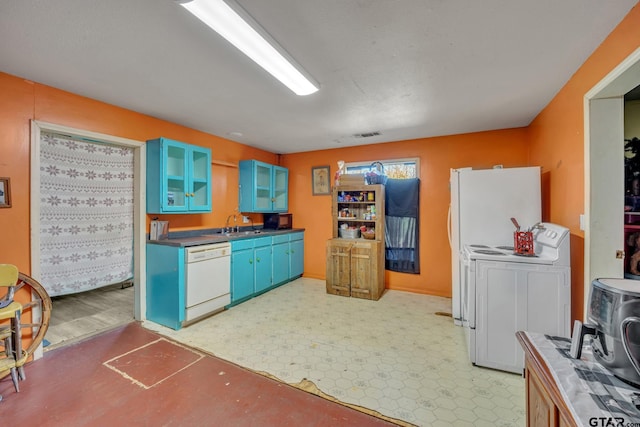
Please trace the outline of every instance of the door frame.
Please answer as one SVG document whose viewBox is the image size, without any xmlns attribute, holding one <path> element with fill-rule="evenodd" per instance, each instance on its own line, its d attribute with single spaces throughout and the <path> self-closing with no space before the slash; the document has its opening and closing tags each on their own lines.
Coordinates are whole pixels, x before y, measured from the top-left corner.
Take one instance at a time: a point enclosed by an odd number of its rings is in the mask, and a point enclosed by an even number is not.
<svg viewBox="0 0 640 427">
<path fill-rule="evenodd" d="M 624 95 L 640 84 L 640 47 L 620 63 L 589 91 L 584 95 L 584 164 L 585 218 L 584 271 L 584 305 L 583 318 L 587 319 L 587 313 L 590 287 L 592 280 L 598 277 L 623 277 L 624 267 L 622 259 L 617 257 L 614 248 L 623 251 L 624 232 L 622 211 L 624 192 L 623 152 L 624 126 Z M 608 155 L 611 151 L 612 140 L 616 147 L 623 147 L 616 154 Z M 603 170 L 611 174 L 608 179 L 603 180 Z M 612 206 L 604 201 L 615 200 L 614 209 L 606 206 Z"/>
<path fill-rule="evenodd" d="M 134 318 L 139 321 L 145 320 L 146 306 L 146 291 L 145 287 L 146 279 L 146 254 L 145 250 L 146 232 L 146 212 L 144 208 L 146 193 L 146 152 L 144 142 L 114 136 L 35 120 L 31 120 L 31 155 L 30 166 L 31 170 L 30 197 L 30 205 L 31 277 L 40 282 L 41 277 L 40 264 L 40 146 L 41 132 L 51 132 L 100 143 L 132 148 L 134 152 L 134 219 L 133 223 L 134 245 L 133 255 L 134 259 Z M 34 354 L 35 359 L 42 357 L 43 352 L 41 344 Z"/>
</svg>

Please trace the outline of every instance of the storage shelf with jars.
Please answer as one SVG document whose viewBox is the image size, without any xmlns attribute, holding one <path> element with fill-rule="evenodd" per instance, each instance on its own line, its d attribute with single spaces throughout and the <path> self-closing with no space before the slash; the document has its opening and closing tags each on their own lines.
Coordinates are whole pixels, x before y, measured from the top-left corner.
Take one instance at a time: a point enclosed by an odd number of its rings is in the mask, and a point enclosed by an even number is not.
<svg viewBox="0 0 640 427">
<path fill-rule="evenodd" d="M 360 238 L 383 241 L 384 237 L 384 185 L 342 185 L 333 188 L 332 200 L 333 238 Z"/>
<path fill-rule="evenodd" d="M 384 274 L 384 200 L 384 185 L 340 185 L 333 188 L 332 197 L 333 238 L 327 242 L 327 258 L 326 287 L 327 293 L 338 295 L 378 300 L 385 289 Z"/>
</svg>

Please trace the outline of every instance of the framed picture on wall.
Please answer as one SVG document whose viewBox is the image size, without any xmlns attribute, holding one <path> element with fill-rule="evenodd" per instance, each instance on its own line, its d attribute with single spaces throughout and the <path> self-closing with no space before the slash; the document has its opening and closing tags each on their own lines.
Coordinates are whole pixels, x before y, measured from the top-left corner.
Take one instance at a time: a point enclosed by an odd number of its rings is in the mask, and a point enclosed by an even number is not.
<svg viewBox="0 0 640 427">
<path fill-rule="evenodd" d="M 7 177 L 0 177 L 0 208 L 6 208 L 11 207 L 10 190 L 10 179 Z"/>
<path fill-rule="evenodd" d="M 330 195 L 330 166 L 320 166 L 318 167 L 312 167 L 312 195 Z"/>
</svg>

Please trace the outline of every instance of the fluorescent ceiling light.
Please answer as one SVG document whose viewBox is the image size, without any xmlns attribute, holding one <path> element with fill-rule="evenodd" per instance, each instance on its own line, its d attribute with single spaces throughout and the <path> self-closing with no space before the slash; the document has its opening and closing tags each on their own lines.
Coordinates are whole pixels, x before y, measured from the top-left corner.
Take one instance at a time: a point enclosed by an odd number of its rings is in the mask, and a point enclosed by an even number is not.
<svg viewBox="0 0 640 427">
<path fill-rule="evenodd" d="M 233 3 L 233 8 L 223 0 L 195 0 L 180 3 L 181 5 L 228 41 L 298 95 L 307 95 L 317 91 L 320 86 L 309 77 L 303 74 L 302 70 L 288 54 L 237 4 Z"/>
</svg>

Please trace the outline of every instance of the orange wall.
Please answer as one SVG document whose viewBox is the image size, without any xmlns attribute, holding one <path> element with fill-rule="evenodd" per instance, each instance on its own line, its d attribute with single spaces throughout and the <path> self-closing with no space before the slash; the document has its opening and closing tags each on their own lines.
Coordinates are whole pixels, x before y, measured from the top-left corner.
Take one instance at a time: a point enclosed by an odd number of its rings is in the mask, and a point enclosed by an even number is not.
<svg viewBox="0 0 640 427">
<path fill-rule="evenodd" d="M 640 46 L 640 6 L 636 5 L 619 25 L 594 52 L 556 96 L 531 124 L 528 129 L 531 153 L 531 163 L 541 165 L 546 176 L 548 191 L 549 220 L 571 228 L 572 274 L 572 319 L 582 319 L 584 295 L 584 232 L 579 229 L 579 215 L 584 213 L 584 176 L 585 172 L 584 155 L 584 116 L 583 99 L 585 94 L 609 73 L 615 67 Z"/>
<path fill-rule="evenodd" d="M 188 143 L 212 148 L 214 159 L 234 163 L 239 160 L 253 158 L 272 163 L 277 163 L 277 155 L 181 126 L 39 84 L 0 72 L 0 176 L 11 178 L 12 208 L 0 209 L 0 234 L 4 243 L 0 247 L 0 262 L 16 264 L 23 273 L 30 273 L 29 191 L 30 187 L 30 119 L 141 141 L 163 136 Z M 160 218 L 170 220 L 171 230 L 207 227 L 222 227 L 228 215 L 233 213 L 238 203 L 238 168 L 213 165 L 212 170 L 213 213 L 208 214 L 180 215 L 164 215 Z M 256 222 L 261 222 L 261 217 L 255 217 Z"/>
<path fill-rule="evenodd" d="M 325 243 L 332 235 L 331 196 L 313 196 L 311 186 L 311 167 L 316 166 L 330 165 L 332 177 L 337 168 L 337 161 L 371 161 L 398 158 L 419 157 L 421 185 L 420 196 L 420 256 L 421 274 L 417 275 L 386 271 L 386 288 L 443 296 L 451 296 L 451 260 L 447 232 L 447 217 L 450 198 L 449 187 L 450 168 L 472 166 L 476 168 L 488 168 L 500 163 L 507 167 L 526 166 L 528 162 L 528 152 L 525 129 L 504 130 L 388 143 L 365 146 L 282 155 L 282 165 L 288 167 L 290 172 L 290 209 L 294 214 L 294 226 L 306 228 L 305 261 L 305 276 L 324 279 L 326 262 Z"/>
<path fill-rule="evenodd" d="M 449 169 L 466 166 L 487 167 L 502 163 L 505 167 L 540 165 L 543 169 L 543 219 L 569 226 L 571 230 L 573 309 L 573 318 L 580 318 L 583 303 L 584 235 L 579 229 L 578 219 L 584 208 L 584 146 L 582 100 L 585 93 L 640 45 L 640 9 L 637 4 L 622 22 L 576 73 L 529 127 L 525 128 L 432 138 L 295 154 L 282 156 L 280 163 L 290 169 L 290 211 L 294 213 L 294 226 L 306 228 L 305 255 L 305 276 L 323 278 L 325 267 L 324 243 L 331 237 L 330 196 L 311 196 L 311 166 L 329 165 L 334 173 L 338 161 L 362 161 L 409 157 L 421 157 L 421 275 L 412 275 L 387 272 L 387 284 L 389 288 L 446 296 L 450 295 L 450 259 L 446 228 L 446 221 L 449 198 L 448 183 Z M 252 157 L 278 165 L 280 156 L 167 122 L 0 73 L 0 176 L 11 176 L 13 208 L 0 210 L 0 228 L 5 244 L 0 247 L 0 261 L 17 264 L 21 271 L 29 272 L 29 120 L 34 119 L 143 141 L 160 135 L 198 145 L 212 147 L 216 159 L 231 162 Z M 226 217 L 237 206 L 237 169 L 214 165 L 213 214 L 164 216 L 171 221 L 172 229 L 222 226 Z"/>
</svg>

